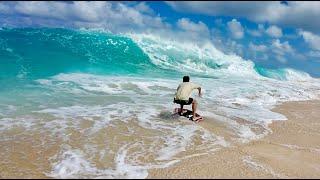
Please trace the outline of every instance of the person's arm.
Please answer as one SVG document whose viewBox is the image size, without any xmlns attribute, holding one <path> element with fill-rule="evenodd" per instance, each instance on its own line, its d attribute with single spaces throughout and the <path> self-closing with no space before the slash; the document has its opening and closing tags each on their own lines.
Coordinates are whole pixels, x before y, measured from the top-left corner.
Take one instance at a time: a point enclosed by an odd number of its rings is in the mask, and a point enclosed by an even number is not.
<svg viewBox="0 0 320 180">
<path fill-rule="evenodd" d="M 196 88 L 198 89 L 199 93 L 199 97 L 201 97 L 202 96 L 201 91 L 201 87 Z"/>
<path fill-rule="evenodd" d="M 200 85 L 193 83 L 193 89 L 198 89 L 198 94 L 200 98 L 202 94 L 201 93 L 201 89 Z"/>
<path fill-rule="evenodd" d="M 179 85 L 176 90 L 174 100 L 176 98 L 178 91 L 178 90 L 180 87 L 180 85 Z"/>
</svg>

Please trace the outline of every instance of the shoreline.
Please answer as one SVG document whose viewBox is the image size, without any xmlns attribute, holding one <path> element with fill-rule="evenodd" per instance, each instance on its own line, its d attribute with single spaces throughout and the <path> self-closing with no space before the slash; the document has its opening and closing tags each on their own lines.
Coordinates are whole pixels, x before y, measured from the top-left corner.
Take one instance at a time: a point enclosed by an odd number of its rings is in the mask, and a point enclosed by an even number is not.
<svg viewBox="0 0 320 180">
<path fill-rule="evenodd" d="M 255 178 L 320 178 L 320 100 L 313 100 L 311 101 L 294 101 L 284 103 L 275 107 L 272 111 L 281 113 L 286 116 L 288 120 L 282 121 L 273 121 L 268 127 L 273 131 L 260 139 L 250 141 L 245 143 L 234 141 L 235 136 L 231 129 L 227 128 L 225 124 L 213 119 L 207 119 L 198 124 L 196 124 L 218 136 L 222 137 L 228 142 L 232 142 L 230 146 L 216 148 L 218 149 L 205 154 L 194 151 L 198 148 L 191 148 L 180 154 L 199 154 L 199 156 L 185 158 L 169 167 L 161 169 L 149 169 L 147 178 Z M 51 157 L 61 155 L 61 147 L 63 140 L 58 138 L 53 140 L 51 135 L 30 131 L 24 132 L 25 129 L 16 127 L 7 132 L 6 136 L 14 138 L 9 138 L 1 142 L 0 151 L 1 156 L 0 169 L 0 178 L 49 178 L 48 173 L 52 172 L 52 166 Z M 93 140 L 100 145 L 104 145 L 105 141 L 104 137 L 117 137 L 117 142 L 129 142 L 136 136 L 114 136 L 117 134 L 122 134 L 128 131 L 126 124 L 119 122 L 116 126 L 103 129 L 97 133 Z M 88 137 L 82 135 L 76 130 L 69 129 L 70 138 L 69 145 L 74 149 L 80 149 Z M 107 169 L 111 167 L 115 156 L 104 157 L 104 160 L 100 160 L 96 158 L 89 161 L 95 162 L 98 169 Z M 130 127 L 135 127 L 137 132 L 143 133 L 147 136 L 151 132 L 143 130 L 134 124 L 130 124 Z M 90 122 L 84 121 L 80 128 L 85 129 L 91 126 Z M 120 148 L 119 143 L 113 146 L 115 151 Z M 146 161 L 152 161 L 153 157 L 150 156 Z M 194 143 L 200 145 L 197 140 Z M 243 124 L 248 122 L 241 121 Z"/>
<path fill-rule="evenodd" d="M 155 169 L 149 170 L 149 174 L 147 178 L 320 178 L 320 172 L 320 100 L 310 100 L 306 101 L 296 101 L 286 102 L 275 107 L 272 111 L 280 113 L 286 116 L 288 120 L 282 121 L 274 121 L 268 126 L 273 132 L 260 139 L 243 144 L 237 144 L 236 146 L 224 148 L 210 154 L 184 160 L 168 168 L 160 169 Z"/>
</svg>

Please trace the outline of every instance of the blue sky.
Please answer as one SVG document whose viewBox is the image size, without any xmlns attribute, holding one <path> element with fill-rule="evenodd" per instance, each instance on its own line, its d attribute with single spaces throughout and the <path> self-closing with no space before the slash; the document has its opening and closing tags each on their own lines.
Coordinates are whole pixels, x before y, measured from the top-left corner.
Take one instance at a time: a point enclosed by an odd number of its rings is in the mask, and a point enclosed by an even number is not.
<svg viewBox="0 0 320 180">
<path fill-rule="evenodd" d="M 79 28 L 102 28 L 115 33 L 136 32 L 140 33 L 149 32 L 156 33 L 162 36 L 177 36 L 183 39 L 189 39 L 195 42 L 209 41 L 217 48 L 226 53 L 234 53 L 246 59 L 250 59 L 257 64 L 270 68 L 290 67 L 308 72 L 314 76 L 320 77 L 320 23 L 317 19 L 320 15 L 320 2 L 291 2 L 281 3 L 280 1 L 262 2 L 190 2 L 93 2 L 0 2 L 0 24 L 4 27 L 56 27 Z"/>
</svg>

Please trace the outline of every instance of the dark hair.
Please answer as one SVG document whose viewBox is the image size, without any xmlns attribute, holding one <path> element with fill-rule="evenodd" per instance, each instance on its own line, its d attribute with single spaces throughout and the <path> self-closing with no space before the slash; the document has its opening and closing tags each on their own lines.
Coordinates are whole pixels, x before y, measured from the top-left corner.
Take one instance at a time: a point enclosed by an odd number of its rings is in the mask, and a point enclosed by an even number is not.
<svg viewBox="0 0 320 180">
<path fill-rule="evenodd" d="M 189 76 L 184 76 L 183 78 L 183 82 L 189 82 L 190 79 Z"/>
</svg>

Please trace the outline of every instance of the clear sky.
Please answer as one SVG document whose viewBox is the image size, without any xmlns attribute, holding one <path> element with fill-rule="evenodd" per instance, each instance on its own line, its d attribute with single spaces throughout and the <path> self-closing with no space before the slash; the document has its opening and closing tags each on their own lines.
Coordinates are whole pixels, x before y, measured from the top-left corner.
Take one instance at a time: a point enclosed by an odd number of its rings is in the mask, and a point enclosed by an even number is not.
<svg viewBox="0 0 320 180">
<path fill-rule="evenodd" d="M 257 64 L 270 68 L 290 67 L 308 72 L 314 76 L 320 77 L 320 2 L 295 2 L 291 1 L 285 2 L 276 1 L 264 2 L 227 2 L 223 1 L 209 2 L 190 1 L 182 2 L 101 2 L 87 2 L 83 1 L 73 2 L 24 2 L 0 2 L 0 26 L 5 27 L 56 27 L 79 28 L 102 28 L 115 33 L 135 32 L 139 33 L 150 32 L 173 37 L 178 33 L 180 38 L 189 39 L 196 42 L 210 41 L 220 50 L 226 53 L 234 53 L 246 59 L 250 59 Z"/>
</svg>

